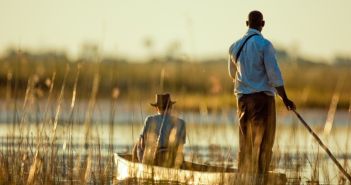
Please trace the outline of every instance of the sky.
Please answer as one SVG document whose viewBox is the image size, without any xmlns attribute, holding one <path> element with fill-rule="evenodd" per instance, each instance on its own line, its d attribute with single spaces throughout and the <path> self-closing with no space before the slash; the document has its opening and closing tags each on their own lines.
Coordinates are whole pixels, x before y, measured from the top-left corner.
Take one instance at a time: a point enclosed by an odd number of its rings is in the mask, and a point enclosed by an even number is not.
<svg viewBox="0 0 351 185">
<path fill-rule="evenodd" d="M 259 10 L 263 13 L 266 24 L 262 32 L 265 37 L 270 40 L 276 48 L 283 48 L 295 54 L 322 59 L 331 59 L 336 55 L 351 55 L 351 0 L 223 0 L 87 0 L 0 0 L 0 53 L 4 53 L 7 48 L 26 49 L 34 51 L 49 50 L 63 51 L 73 58 L 80 54 L 82 43 L 94 43 L 99 47 L 99 51 L 105 55 L 122 56 L 139 59 L 165 53 L 172 43 L 179 43 L 179 55 L 201 58 L 214 56 L 219 57 L 226 57 L 230 45 L 247 31 L 245 23 L 248 13 L 252 10 Z M 151 40 L 151 46 L 145 47 L 145 40 Z"/>
</svg>

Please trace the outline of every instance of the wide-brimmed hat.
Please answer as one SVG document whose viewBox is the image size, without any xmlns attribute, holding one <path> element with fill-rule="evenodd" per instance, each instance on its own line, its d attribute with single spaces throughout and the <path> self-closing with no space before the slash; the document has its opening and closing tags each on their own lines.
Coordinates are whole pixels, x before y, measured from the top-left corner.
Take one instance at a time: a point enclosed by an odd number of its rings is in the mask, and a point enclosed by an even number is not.
<svg viewBox="0 0 351 185">
<path fill-rule="evenodd" d="M 169 93 L 166 93 L 162 94 L 156 94 L 155 99 L 156 102 L 154 103 L 150 103 L 151 106 L 158 107 L 164 107 L 172 105 L 177 102 L 171 100 L 171 97 Z"/>
</svg>

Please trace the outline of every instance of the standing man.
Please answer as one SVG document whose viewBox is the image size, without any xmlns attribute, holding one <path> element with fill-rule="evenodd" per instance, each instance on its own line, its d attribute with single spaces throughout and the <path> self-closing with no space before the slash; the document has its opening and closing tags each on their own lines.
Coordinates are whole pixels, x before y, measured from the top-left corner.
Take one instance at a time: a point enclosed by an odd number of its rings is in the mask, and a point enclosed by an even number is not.
<svg viewBox="0 0 351 185">
<path fill-rule="evenodd" d="M 231 45 L 229 52 L 228 68 L 230 76 L 235 83 L 234 92 L 237 98 L 237 103 L 239 122 L 239 141 L 238 168 L 240 172 L 247 173 L 268 173 L 272 155 L 272 148 L 274 143 L 276 124 L 276 120 L 275 101 L 274 96 L 276 91 L 283 101 L 288 110 L 295 109 L 295 104 L 289 100 L 286 94 L 282 77 L 277 62 L 275 55 L 275 51 L 270 41 L 269 41 L 262 36 L 261 31 L 265 24 L 262 13 L 258 11 L 253 11 L 249 13 L 246 24 L 249 28 L 246 34 L 240 39 Z"/>
<path fill-rule="evenodd" d="M 157 114 L 148 116 L 145 120 L 145 123 L 138 143 L 137 143 L 135 151 L 139 161 L 146 164 L 168 167 L 180 168 L 183 162 L 183 145 L 185 144 L 186 136 L 186 132 L 185 121 L 171 114 L 172 107 L 175 102 L 171 100 L 170 94 L 167 93 L 163 94 L 156 94 L 156 102 L 150 104 L 157 110 Z"/>
</svg>

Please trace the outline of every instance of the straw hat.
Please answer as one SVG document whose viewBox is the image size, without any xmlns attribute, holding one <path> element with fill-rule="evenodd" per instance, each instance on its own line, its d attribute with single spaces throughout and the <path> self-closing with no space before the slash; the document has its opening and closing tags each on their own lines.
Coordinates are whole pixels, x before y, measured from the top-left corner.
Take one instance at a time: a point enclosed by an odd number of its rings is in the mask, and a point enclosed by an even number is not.
<svg viewBox="0 0 351 185">
<path fill-rule="evenodd" d="M 156 94 L 155 98 L 156 102 L 154 103 L 150 103 L 151 106 L 158 107 L 167 107 L 167 105 L 169 106 L 175 104 L 173 103 L 177 103 L 175 101 L 171 101 L 171 98 L 169 93 L 166 93 L 162 94 Z"/>
</svg>

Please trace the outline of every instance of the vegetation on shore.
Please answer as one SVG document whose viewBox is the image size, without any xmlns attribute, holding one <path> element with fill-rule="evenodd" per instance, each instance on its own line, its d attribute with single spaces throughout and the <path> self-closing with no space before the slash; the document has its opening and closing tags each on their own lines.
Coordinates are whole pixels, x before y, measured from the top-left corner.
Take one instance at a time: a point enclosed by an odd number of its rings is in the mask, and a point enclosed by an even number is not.
<svg viewBox="0 0 351 185">
<path fill-rule="evenodd" d="M 109 58 L 92 60 L 82 59 L 75 61 L 70 61 L 65 55 L 51 54 L 36 55 L 24 52 L 13 52 L 0 59 L 0 96 L 5 98 L 11 89 L 15 90 L 17 98 L 24 97 L 28 79 L 33 78 L 37 92 L 38 99 L 47 92 L 51 76 L 55 74 L 56 87 L 61 86 L 68 67 L 65 91 L 72 91 L 76 73 L 79 71 L 80 75 L 77 85 L 77 98 L 88 98 L 91 93 L 81 93 L 90 91 L 91 82 L 97 77 L 93 74 L 98 73 L 99 83 L 97 98 L 109 98 L 118 91 L 121 101 L 133 101 L 148 100 L 152 101 L 155 93 L 165 91 L 172 93 L 178 101 L 178 107 L 187 110 L 198 110 L 204 106 L 211 110 L 216 110 L 219 106 L 226 109 L 235 106 L 235 99 L 233 95 L 233 84 L 227 73 L 227 59 L 218 59 L 199 61 L 193 61 L 167 58 L 157 59 L 147 62 L 136 62 L 113 58 Z M 280 65 L 288 94 L 296 103 L 298 107 L 313 108 L 328 108 L 333 98 L 337 100 L 338 108 L 346 109 L 350 100 L 351 83 L 347 83 L 351 78 L 351 60 L 341 62 L 333 64 L 319 63 L 304 60 L 300 58 L 293 59 L 284 55 L 278 55 Z M 60 89 L 55 87 L 52 94 L 58 94 Z"/>
</svg>

